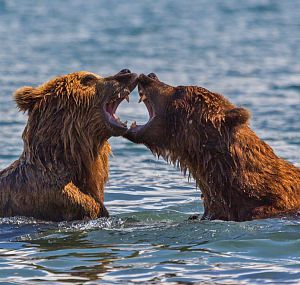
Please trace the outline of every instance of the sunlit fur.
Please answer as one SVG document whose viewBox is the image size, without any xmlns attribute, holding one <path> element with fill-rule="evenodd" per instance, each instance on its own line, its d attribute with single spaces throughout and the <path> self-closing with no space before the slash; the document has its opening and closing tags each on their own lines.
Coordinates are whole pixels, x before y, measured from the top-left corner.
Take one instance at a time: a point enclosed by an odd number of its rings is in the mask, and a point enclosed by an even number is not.
<svg viewBox="0 0 300 285">
<path fill-rule="evenodd" d="M 149 126 L 140 137 L 136 136 L 126 136 L 134 142 L 143 143 L 150 148 L 152 152 L 179 166 L 184 173 L 189 173 L 195 180 L 203 195 L 205 211 L 202 219 L 216 219 L 240 221 L 276 216 L 288 213 L 296 213 L 300 208 L 300 170 L 288 162 L 276 156 L 271 147 L 257 137 L 248 125 L 249 114 L 247 110 L 235 106 L 222 96 L 197 86 L 166 87 L 158 81 L 145 86 L 141 85 L 145 94 L 150 100 L 164 93 L 164 99 L 160 101 L 164 106 L 159 106 L 163 111 L 156 116 L 160 122 Z M 155 129 L 158 124 L 162 129 L 163 136 L 156 137 L 157 132 Z"/>
<path fill-rule="evenodd" d="M 101 104 L 105 94 L 101 94 L 95 84 L 84 86 L 79 81 L 89 73 L 85 72 L 78 72 L 56 78 L 38 87 L 25 87 L 18 89 L 14 95 L 15 100 L 20 110 L 28 113 L 28 121 L 22 136 L 24 143 L 24 150 L 19 159 L 7 168 L 0 172 L 0 216 L 32 216 L 39 219 L 56 221 L 109 216 L 103 204 L 104 196 L 104 186 L 108 178 L 109 167 L 108 162 L 108 157 L 110 153 L 110 147 L 107 141 L 111 134 L 105 124 Z M 102 78 L 95 74 L 100 85 Z"/>
</svg>

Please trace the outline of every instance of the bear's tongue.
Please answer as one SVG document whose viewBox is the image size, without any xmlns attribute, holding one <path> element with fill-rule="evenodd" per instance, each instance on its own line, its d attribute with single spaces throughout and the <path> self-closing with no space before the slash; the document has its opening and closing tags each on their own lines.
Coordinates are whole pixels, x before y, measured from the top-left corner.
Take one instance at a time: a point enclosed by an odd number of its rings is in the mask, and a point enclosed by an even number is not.
<svg viewBox="0 0 300 285">
<path fill-rule="evenodd" d="M 106 104 L 106 110 L 107 112 L 110 116 L 113 121 L 115 121 L 115 123 L 119 124 L 124 127 L 127 127 L 127 121 L 123 122 L 122 123 L 120 119 L 115 113 L 119 105 L 123 100 L 124 98 L 121 99 L 118 99 L 114 101 L 110 102 Z"/>
</svg>

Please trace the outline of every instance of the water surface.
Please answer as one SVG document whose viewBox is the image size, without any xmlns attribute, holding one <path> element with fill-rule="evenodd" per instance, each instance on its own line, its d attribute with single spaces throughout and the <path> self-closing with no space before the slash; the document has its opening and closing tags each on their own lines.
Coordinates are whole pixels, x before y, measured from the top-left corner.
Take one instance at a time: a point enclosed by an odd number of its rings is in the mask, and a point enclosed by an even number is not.
<svg viewBox="0 0 300 285">
<path fill-rule="evenodd" d="M 58 1 L 0 0 L 0 168 L 4 168 L 19 157 L 23 147 L 21 136 L 27 116 L 18 112 L 10 96 L 16 88 L 25 85 L 37 85 L 56 75 L 81 70 L 88 70 L 105 76 L 113 74 L 124 68 L 140 73 L 156 72 L 162 80 L 175 85 L 199 85 L 223 94 L 236 104 L 248 108 L 253 114 L 251 124 L 254 130 L 273 147 L 278 155 L 300 167 L 300 4 L 298 0 L 282 1 L 237 1 L 164 1 Z M 61 283 L 81 284 L 160 283 L 187 284 L 197 282 L 208 284 L 300 284 L 300 222 L 291 218 L 271 219 L 239 223 L 216 221 L 188 221 L 189 214 L 204 213 L 199 190 L 175 168 L 156 158 L 142 145 L 135 145 L 121 138 L 114 138 L 110 140 L 114 154 L 111 160 L 110 180 L 106 188 L 106 205 L 112 218 L 64 223 L 48 223 L 20 217 L 0 218 L 0 282 L 8 284 L 44 284 Z M 136 90 L 132 95 L 130 104 L 122 103 L 118 112 L 123 120 L 144 122 L 148 119 L 145 106 L 137 103 Z"/>
</svg>

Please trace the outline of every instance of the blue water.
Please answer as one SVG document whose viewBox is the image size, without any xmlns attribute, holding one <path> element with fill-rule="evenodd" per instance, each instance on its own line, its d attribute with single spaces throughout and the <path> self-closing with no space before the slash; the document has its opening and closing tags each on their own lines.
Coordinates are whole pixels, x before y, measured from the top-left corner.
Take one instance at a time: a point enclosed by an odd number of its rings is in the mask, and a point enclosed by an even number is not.
<svg viewBox="0 0 300 285">
<path fill-rule="evenodd" d="M 14 90 L 22 85 L 37 85 L 56 75 L 81 70 L 96 72 L 104 76 L 113 74 L 124 68 L 140 73 L 156 72 L 162 80 L 175 85 L 199 85 L 226 95 L 231 101 L 249 109 L 253 115 L 251 123 L 254 130 L 275 149 L 277 154 L 300 167 L 300 0 L 198 1 L 187 0 L 133 1 L 88 1 L 70 0 L 32 1 L 0 0 L 0 168 L 6 167 L 19 156 L 23 148 L 21 137 L 27 116 L 18 112 L 11 97 Z M 71 223 L 48 223 L 20 217 L 0 219 L 0 284 L 65 284 L 116 284 L 155 283 L 188 284 L 196 282 L 203 284 L 300 284 L 300 221 L 288 218 L 263 220 L 239 223 L 216 221 L 186 221 L 190 214 L 203 213 L 203 205 L 193 180 L 189 181 L 174 167 L 154 158 L 144 146 L 133 144 L 122 138 L 114 138 L 110 140 L 114 154 L 111 160 L 110 180 L 106 188 L 106 205 L 112 216 L 109 220 L 78 221 Z M 122 120 L 144 122 L 148 119 L 145 106 L 137 103 L 136 90 L 132 95 L 130 104 L 122 102 L 118 112 Z"/>
</svg>

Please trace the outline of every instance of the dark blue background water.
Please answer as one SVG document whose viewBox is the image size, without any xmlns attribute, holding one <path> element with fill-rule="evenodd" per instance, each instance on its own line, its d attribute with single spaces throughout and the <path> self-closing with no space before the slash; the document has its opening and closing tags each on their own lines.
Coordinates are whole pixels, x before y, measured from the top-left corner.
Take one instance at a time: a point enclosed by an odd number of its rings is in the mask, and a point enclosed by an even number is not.
<svg viewBox="0 0 300 285">
<path fill-rule="evenodd" d="M 178 1 L 78 1 L 28 1 L 0 0 L 0 169 L 8 166 L 22 151 L 21 134 L 26 122 L 26 116 L 18 112 L 11 97 L 12 91 L 23 85 L 37 85 L 56 75 L 81 70 L 96 72 L 104 76 L 114 74 L 124 67 L 139 73 L 156 72 L 162 80 L 175 85 L 199 85 L 224 94 L 233 102 L 250 109 L 253 115 L 251 123 L 256 132 L 274 148 L 278 154 L 300 167 L 300 4 L 299 0 L 277 1 L 257 0 L 249 1 Z M 202 282 L 206 284 L 285 284 L 300 284 L 300 222 L 292 219 L 271 219 L 241 223 L 216 221 L 208 222 L 187 222 L 188 215 L 203 212 L 203 206 L 193 181 L 188 182 L 178 170 L 162 161 L 156 160 L 144 146 L 135 145 L 121 138 L 110 139 L 114 154 L 111 160 L 110 181 L 106 188 L 106 205 L 112 215 L 112 219 L 69 223 L 43 223 L 27 218 L 0 218 L 0 281 L 12 284 L 81 283 L 123 283 Z M 118 112 L 122 120 L 145 122 L 147 118 L 146 106 L 136 103 L 137 95 L 135 90 L 130 104 L 122 103 Z"/>
</svg>

